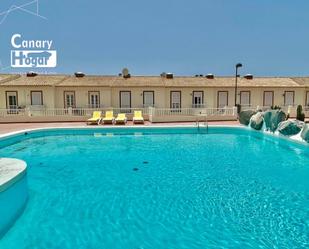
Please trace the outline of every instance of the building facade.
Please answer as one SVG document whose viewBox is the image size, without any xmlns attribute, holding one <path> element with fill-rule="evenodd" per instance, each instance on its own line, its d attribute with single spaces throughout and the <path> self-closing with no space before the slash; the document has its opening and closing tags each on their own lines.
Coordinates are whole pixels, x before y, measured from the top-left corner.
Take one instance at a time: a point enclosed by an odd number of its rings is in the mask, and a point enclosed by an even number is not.
<svg viewBox="0 0 309 249">
<path fill-rule="evenodd" d="M 139 108 L 151 106 L 158 108 L 170 108 L 174 109 L 185 108 L 216 108 L 231 107 L 235 105 L 235 77 L 177 77 L 173 76 L 170 78 L 158 76 L 133 76 L 126 78 L 119 76 L 87 76 L 77 77 L 73 75 L 37 75 L 33 76 L 21 75 L 0 75 L 0 109 L 44 108 L 49 109 L 84 108 Z M 238 79 L 237 103 L 244 107 L 263 107 L 278 106 L 283 107 L 301 105 L 309 108 L 309 78 L 269 77 L 255 77 L 251 79 L 243 78 Z"/>
</svg>

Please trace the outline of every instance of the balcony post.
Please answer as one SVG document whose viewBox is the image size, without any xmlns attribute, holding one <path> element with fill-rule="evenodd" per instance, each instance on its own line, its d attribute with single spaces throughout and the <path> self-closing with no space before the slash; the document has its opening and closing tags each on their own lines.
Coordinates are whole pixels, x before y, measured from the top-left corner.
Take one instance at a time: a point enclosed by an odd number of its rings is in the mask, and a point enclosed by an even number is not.
<svg viewBox="0 0 309 249">
<path fill-rule="evenodd" d="M 69 107 L 68 109 L 68 113 L 71 117 L 73 112 L 72 111 L 72 107 Z"/>
</svg>

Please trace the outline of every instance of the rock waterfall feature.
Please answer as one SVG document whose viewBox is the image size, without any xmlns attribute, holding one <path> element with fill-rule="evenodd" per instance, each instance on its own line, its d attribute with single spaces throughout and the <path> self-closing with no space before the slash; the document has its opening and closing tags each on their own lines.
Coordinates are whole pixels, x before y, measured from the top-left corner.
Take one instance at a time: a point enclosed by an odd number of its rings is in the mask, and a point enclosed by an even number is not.
<svg viewBox="0 0 309 249">
<path fill-rule="evenodd" d="M 268 110 L 264 112 L 260 111 L 248 110 L 241 111 L 239 114 L 239 122 L 244 125 L 248 126 L 255 130 L 259 130 L 266 131 L 278 134 L 284 136 L 291 137 L 291 138 L 309 143 L 309 125 L 304 122 L 297 120 L 287 119 L 287 116 L 285 112 L 279 109 L 274 110 Z"/>
</svg>

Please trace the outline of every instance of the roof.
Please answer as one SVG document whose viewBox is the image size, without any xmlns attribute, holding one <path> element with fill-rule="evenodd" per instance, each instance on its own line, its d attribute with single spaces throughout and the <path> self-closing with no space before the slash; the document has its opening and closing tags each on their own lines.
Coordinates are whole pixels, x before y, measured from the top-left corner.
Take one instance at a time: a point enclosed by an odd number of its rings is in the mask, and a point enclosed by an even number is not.
<svg viewBox="0 0 309 249">
<path fill-rule="evenodd" d="M 215 87 L 213 88 L 222 87 L 234 87 L 235 83 L 235 77 L 216 77 L 213 79 L 208 79 L 204 77 L 177 76 L 172 79 L 168 79 L 157 76 L 133 76 L 127 79 L 117 76 L 103 76 L 87 75 L 83 77 L 77 77 L 70 75 L 50 75 L 46 74 L 44 75 L 38 75 L 34 77 L 28 77 L 24 75 L 0 75 L 0 86 L 43 86 L 72 87 L 87 87 L 92 86 L 97 87 L 101 86 L 106 87 Z M 238 78 L 238 86 L 251 88 L 260 87 L 268 87 L 275 88 L 279 87 L 290 88 L 304 87 L 309 86 L 309 77 L 298 77 L 293 78 L 285 77 L 255 77 L 250 80 L 243 78 Z"/>
<path fill-rule="evenodd" d="M 78 78 L 74 76 L 69 76 L 64 80 L 56 86 L 98 86 L 121 87 L 234 87 L 235 83 L 235 77 L 216 77 L 213 79 L 208 79 L 204 77 L 188 77 L 190 76 L 174 77 L 173 79 L 169 79 L 163 78 L 159 76 L 133 76 L 130 78 L 125 79 L 125 78 L 117 76 L 86 76 Z M 295 81 L 291 78 L 285 77 L 256 77 L 251 80 L 249 80 L 242 78 L 238 78 L 238 87 L 294 87 L 302 87 L 304 86 Z M 308 80 L 309 83 L 309 77 Z"/>
<path fill-rule="evenodd" d="M 246 79 L 244 78 L 240 78 L 239 80 L 239 84 L 237 84 L 241 87 L 291 87 L 295 88 L 296 87 L 300 87 L 299 84 L 298 84 L 290 78 L 286 77 L 256 77 L 251 80 Z M 235 81 L 233 78 L 233 82 Z"/>
<path fill-rule="evenodd" d="M 15 77 L 13 77 L 9 80 L 8 80 L 1 82 L 0 80 L 0 86 L 52 86 L 64 80 L 64 79 L 68 77 L 64 75 L 38 75 L 34 77 L 28 77 L 25 75 L 15 75 Z"/>
<path fill-rule="evenodd" d="M 117 77 L 117 78 L 114 82 L 113 86 L 115 87 L 119 86 L 138 87 L 164 87 L 165 85 L 165 79 L 159 76 L 132 76 L 129 78 Z"/>
<path fill-rule="evenodd" d="M 309 87 L 309 77 L 293 77 L 295 78 L 291 78 L 300 85 L 304 86 Z"/>
<path fill-rule="evenodd" d="M 16 79 L 21 76 L 17 75 L 9 74 L 1 74 L 0 77 L 0 84 L 1 84 L 5 83 L 14 79 Z"/>
<path fill-rule="evenodd" d="M 67 76 L 63 81 L 56 83 L 56 86 L 75 86 L 79 87 L 86 86 L 111 86 L 117 77 L 115 76 L 87 76 L 87 75 L 83 77 Z"/>
<path fill-rule="evenodd" d="M 235 77 L 215 77 L 214 79 L 210 79 L 198 77 L 177 77 L 171 80 L 165 78 L 166 86 L 175 87 L 177 86 L 182 87 L 235 87 Z M 258 78 L 256 77 L 250 80 L 243 78 L 238 78 L 238 86 L 241 87 L 298 87 L 301 86 L 290 78 L 270 78 L 264 77 Z"/>
</svg>

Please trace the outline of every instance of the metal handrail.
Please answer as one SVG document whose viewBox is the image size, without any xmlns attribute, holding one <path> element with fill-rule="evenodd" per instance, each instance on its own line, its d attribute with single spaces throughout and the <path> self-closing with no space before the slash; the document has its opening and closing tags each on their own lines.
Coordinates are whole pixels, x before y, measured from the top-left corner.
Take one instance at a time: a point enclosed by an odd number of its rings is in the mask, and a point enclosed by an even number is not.
<svg viewBox="0 0 309 249">
<path fill-rule="evenodd" d="M 205 115 L 204 126 L 206 129 L 207 134 L 208 132 L 208 128 L 209 130 L 207 115 Z M 196 121 L 196 125 L 198 130 L 200 130 L 200 121 L 197 117 Z"/>
</svg>

